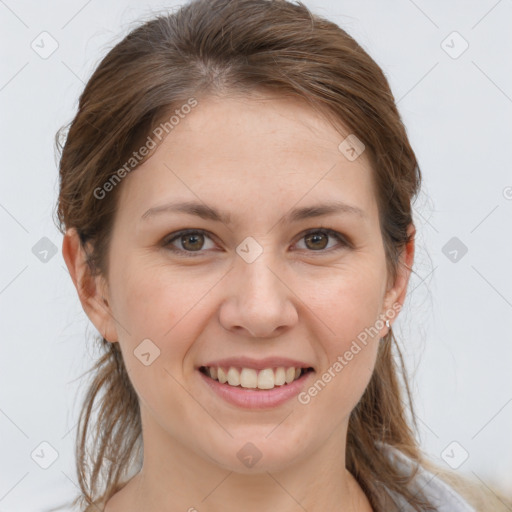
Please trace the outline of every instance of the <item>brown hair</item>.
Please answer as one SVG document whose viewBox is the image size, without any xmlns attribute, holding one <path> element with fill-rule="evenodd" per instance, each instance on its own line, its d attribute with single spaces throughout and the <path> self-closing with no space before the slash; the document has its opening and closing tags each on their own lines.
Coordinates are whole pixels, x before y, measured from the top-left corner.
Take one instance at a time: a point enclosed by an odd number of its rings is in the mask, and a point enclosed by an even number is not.
<svg viewBox="0 0 512 512">
<path fill-rule="evenodd" d="M 192 98 L 265 90 L 304 100 L 335 123 L 344 125 L 364 143 L 373 168 L 381 228 L 390 278 L 396 278 L 401 251 L 409 240 L 407 229 L 412 223 L 411 203 L 419 191 L 421 175 L 385 75 L 371 57 L 339 26 L 311 13 L 302 3 L 293 4 L 284 0 L 197 0 L 171 14 L 158 16 L 133 30 L 104 57 L 85 87 L 63 148 L 57 135 L 57 145 L 61 152 L 57 219 L 62 232 L 74 226 L 84 248 L 89 248 L 88 261 L 91 272 L 108 276 L 107 253 L 121 182 L 100 200 L 95 193 L 123 166 L 151 132 L 172 111 Z M 404 366 L 394 335 L 390 330 L 380 347 L 375 370 L 368 386 L 350 418 L 347 442 L 346 465 L 364 490 L 375 512 L 391 511 L 392 495 L 399 495 L 417 511 L 433 510 L 425 497 L 407 488 L 415 473 L 401 474 L 375 442 L 379 441 L 397 448 L 418 464 L 423 460 L 409 420 L 415 420 Z M 118 343 L 108 343 L 103 337 L 100 342 L 103 355 L 91 370 L 93 376 L 79 420 L 76 459 L 79 484 L 83 495 L 75 500 L 88 510 L 103 504 L 124 485 L 128 469 L 135 464 L 141 447 L 141 427 L 138 400 L 127 374 Z M 92 430 L 94 403 L 99 411 Z M 85 449 L 90 435 L 93 440 L 92 450 Z"/>
</svg>

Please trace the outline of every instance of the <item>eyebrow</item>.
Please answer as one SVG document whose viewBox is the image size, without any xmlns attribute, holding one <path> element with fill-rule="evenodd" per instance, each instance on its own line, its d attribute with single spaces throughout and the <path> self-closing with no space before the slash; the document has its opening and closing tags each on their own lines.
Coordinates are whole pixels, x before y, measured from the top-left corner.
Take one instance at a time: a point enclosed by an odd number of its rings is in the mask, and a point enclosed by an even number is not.
<svg viewBox="0 0 512 512">
<path fill-rule="evenodd" d="M 144 213 L 141 217 L 141 221 L 147 221 L 159 214 L 168 213 L 183 213 L 196 216 L 206 220 L 210 220 L 223 223 L 227 225 L 231 224 L 231 215 L 228 213 L 209 206 L 203 203 L 192 202 L 183 202 L 169 203 L 151 208 Z M 290 223 L 331 214 L 346 214 L 355 215 L 365 219 L 366 215 L 363 210 L 355 206 L 338 201 L 330 202 L 304 207 L 294 209 L 287 213 L 280 222 L 286 222 Z"/>
</svg>

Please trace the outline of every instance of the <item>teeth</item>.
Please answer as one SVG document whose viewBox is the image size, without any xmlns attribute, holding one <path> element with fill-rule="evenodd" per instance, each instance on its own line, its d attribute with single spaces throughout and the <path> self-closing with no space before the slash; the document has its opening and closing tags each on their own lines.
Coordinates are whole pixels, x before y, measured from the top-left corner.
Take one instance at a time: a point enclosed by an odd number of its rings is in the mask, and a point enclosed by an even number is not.
<svg viewBox="0 0 512 512">
<path fill-rule="evenodd" d="M 232 386 L 236 386 L 240 385 L 240 374 L 236 369 L 231 367 L 228 371 L 227 376 L 228 381 L 227 379 L 228 384 Z"/>
<path fill-rule="evenodd" d="M 258 389 L 270 389 L 274 388 L 275 384 L 275 380 L 274 371 L 271 369 L 265 369 L 258 372 L 257 385 Z"/>
<path fill-rule="evenodd" d="M 278 384 L 280 386 L 285 384 L 286 380 L 286 372 L 284 368 L 280 367 L 276 369 L 275 374 L 275 379 L 274 383 L 277 387 Z"/>
<path fill-rule="evenodd" d="M 226 383 L 227 381 L 227 377 L 225 373 L 222 368 L 218 368 L 217 371 L 217 378 L 220 383 Z M 210 372 L 210 377 L 214 378 L 212 374 Z"/>
<path fill-rule="evenodd" d="M 244 388 L 260 389 L 264 390 L 273 389 L 274 387 L 289 384 L 300 377 L 302 373 L 302 368 L 288 367 L 279 367 L 275 369 L 269 368 L 258 371 L 251 368 L 242 368 L 241 371 L 237 368 L 233 367 L 228 368 L 226 372 L 222 367 L 207 367 L 206 372 L 212 379 L 217 380 L 221 383 L 226 383 L 235 387 L 240 386 Z"/>
<path fill-rule="evenodd" d="M 259 381 L 258 375 L 257 371 L 253 369 L 243 368 L 240 374 L 240 385 L 245 388 L 254 388 L 258 387 Z M 238 370 L 233 370 L 236 371 Z"/>
<path fill-rule="evenodd" d="M 294 380 L 295 376 L 295 368 L 291 367 L 286 369 L 286 383 L 288 384 L 290 383 Z"/>
</svg>

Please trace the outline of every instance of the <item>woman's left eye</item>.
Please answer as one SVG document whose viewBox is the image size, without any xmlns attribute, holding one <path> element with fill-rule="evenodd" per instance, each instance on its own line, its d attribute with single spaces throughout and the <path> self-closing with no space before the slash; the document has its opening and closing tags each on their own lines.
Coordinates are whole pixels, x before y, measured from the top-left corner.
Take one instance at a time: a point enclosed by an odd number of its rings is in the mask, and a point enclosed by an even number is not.
<svg viewBox="0 0 512 512">
<path fill-rule="evenodd" d="M 343 247 L 348 247 L 349 245 L 345 238 L 339 233 L 333 230 L 327 229 L 313 229 L 315 230 L 310 230 L 304 234 L 301 235 L 300 241 L 305 240 L 308 248 L 313 248 L 318 251 L 318 250 L 331 249 L 332 245 L 328 247 L 327 238 L 333 238 L 337 240 L 339 245 Z M 311 245 L 308 247 L 307 243 Z"/>
<path fill-rule="evenodd" d="M 197 256 L 193 253 L 202 253 L 204 248 L 205 239 L 213 240 L 204 230 L 193 229 L 181 231 L 171 235 L 164 240 L 163 246 L 176 253 L 180 253 L 189 256 Z M 306 249 L 313 249 L 307 252 L 317 252 L 332 248 L 332 245 L 328 246 L 327 238 L 332 238 L 336 239 L 341 247 L 347 247 L 350 245 L 344 237 L 339 233 L 333 230 L 322 228 L 310 230 L 302 234 L 299 241 L 305 240 Z M 174 246 L 175 241 L 181 244 L 181 248 Z"/>
</svg>

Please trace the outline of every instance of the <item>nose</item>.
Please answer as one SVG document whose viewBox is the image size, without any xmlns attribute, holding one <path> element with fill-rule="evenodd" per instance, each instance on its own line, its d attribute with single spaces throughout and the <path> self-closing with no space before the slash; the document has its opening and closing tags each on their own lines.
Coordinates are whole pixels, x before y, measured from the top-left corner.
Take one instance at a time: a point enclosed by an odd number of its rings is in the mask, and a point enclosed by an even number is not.
<svg viewBox="0 0 512 512">
<path fill-rule="evenodd" d="M 235 268 L 229 274 L 229 279 L 225 285 L 226 295 L 220 310 L 220 321 L 224 328 L 235 333 L 253 337 L 266 338 L 281 335 L 296 324 L 298 320 L 298 313 L 293 300 L 295 296 L 289 285 L 286 284 L 283 273 L 276 264 L 271 263 L 270 258 L 266 258 L 264 252 L 261 256 L 250 264 L 240 258 L 235 264 Z"/>
</svg>

